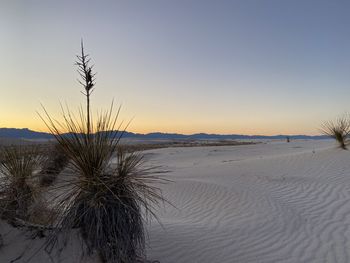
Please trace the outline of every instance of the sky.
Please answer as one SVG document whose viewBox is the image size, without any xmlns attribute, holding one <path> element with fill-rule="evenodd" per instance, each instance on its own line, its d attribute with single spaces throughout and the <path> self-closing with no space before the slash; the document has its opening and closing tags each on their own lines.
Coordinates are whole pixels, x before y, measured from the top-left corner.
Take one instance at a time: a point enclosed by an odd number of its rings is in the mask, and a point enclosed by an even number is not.
<svg viewBox="0 0 350 263">
<path fill-rule="evenodd" d="M 42 112 L 41 103 L 53 117 L 60 117 L 60 103 L 67 103 L 74 112 L 84 101 L 77 79 L 75 57 L 80 51 L 80 42 L 83 37 L 86 52 L 90 55 L 97 74 L 96 86 L 92 99 L 93 111 L 109 108 L 111 102 L 122 106 L 120 120 L 128 121 L 132 119 L 128 131 L 144 133 L 159 131 L 189 134 L 199 132 L 229 134 L 319 134 L 320 123 L 348 112 L 350 107 L 350 0 L 211 0 L 147 0 L 101 1 L 1 0 L 0 5 L 0 77 L 0 127 L 28 128 L 40 131 L 47 131 L 37 112 Z"/>
</svg>

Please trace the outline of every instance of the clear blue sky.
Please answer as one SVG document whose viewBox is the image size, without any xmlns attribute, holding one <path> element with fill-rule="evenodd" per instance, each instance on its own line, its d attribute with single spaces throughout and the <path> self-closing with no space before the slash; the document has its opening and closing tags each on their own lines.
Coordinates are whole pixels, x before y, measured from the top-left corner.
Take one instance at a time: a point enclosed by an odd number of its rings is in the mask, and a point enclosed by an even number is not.
<svg viewBox="0 0 350 263">
<path fill-rule="evenodd" d="M 149 132 L 153 131 L 191 133 L 199 132 L 259 134 L 317 134 L 320 123 L 348 111 L 350 106 L 350 1 L 332 0 L 254 0 L 208 1 L 204 0 L 94 1 L 61 1 L 3 0 L 0 4 L 0 70 L 1 74 L 0 127 L 27 127 L 37 130 L 45 129 L 35 111 L 40 109 L 40 102 L 55 116 L 59 114 L 59 102 L 67 102 L 73 109 L 83 102 L 74 64 L 75 54 L 79 53 L 80 39 L 84 39 L 86 51 L 91 55 L 97 71 L 97 83 L 93 101 L 95 110 L 108 107 L 112 99 L 123 106 L 122 119 L 128 120 L 135 116 L 129 130 L 137 132 Z"/>
</svg>

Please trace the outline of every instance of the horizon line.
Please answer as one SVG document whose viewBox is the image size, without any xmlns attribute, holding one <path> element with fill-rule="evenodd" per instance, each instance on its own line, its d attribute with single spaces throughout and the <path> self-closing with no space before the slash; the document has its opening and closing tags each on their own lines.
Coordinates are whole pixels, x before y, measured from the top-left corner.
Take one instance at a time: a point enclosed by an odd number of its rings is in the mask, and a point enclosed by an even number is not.
<svg viewBox="0 0 350 263">
<path fill-rule="evenodd" d="M 124 132 L 132 133 L 135 134 L 146 135 L 159 133 L 162 134 L 172 134 L 188 136 L 203 134 L 208 135 L 230 136 L 248 136 L 252 137 L 257 136 L 269 137 L 282 136 L 306 136 L 311 137 L 326 136 L 328 135 L 320 134 L 312 134 L 314 135 L 306 134 L 284 134 L 282 133 L 270 135 L 260 134 L 251 134 L 231 133 L 213 133 L 201 132 L 189 133 L 169 132 L 164 132 L 158 131 L 146 132 L 146 133 L 131 131 L 125 130 Z M 11 129 L 24 130 L 28 130 L 33 132 L 51 134 L 49 131 L 42 131 L 33 129 L 26 127 L 21 128 L 11 127 L 0 127 L 0 129 Z M 70 132 L 65 132 L 68 133 Z"/>
</svg>

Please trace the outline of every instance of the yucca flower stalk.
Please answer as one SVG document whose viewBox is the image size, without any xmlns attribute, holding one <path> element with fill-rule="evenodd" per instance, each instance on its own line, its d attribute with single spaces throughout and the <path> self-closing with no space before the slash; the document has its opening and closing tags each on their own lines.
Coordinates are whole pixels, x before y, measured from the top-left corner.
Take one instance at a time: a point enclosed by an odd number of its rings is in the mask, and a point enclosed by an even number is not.
<svg viewBox="0 0 350 263">
<path fill-rule="evenodd" d="M 90 66 L 89 64 L 91 60 L 88 55 L 84 53 L 84 50 L 83 41 L 81 41 L 81 55 L 77 55 L 77 60 L 75 64 L 78 66 L 78 72 L 81 78 L 82 79 L 78 82 L 83 86 L 84 90 L 82 93 L 86 98 L 86 127 L 87 125 L 86 131 L 88 135 L 89 135 L 91 131 L 90 106 L 90 95 L 92 94 L 94 86 L 95 86 L 95 75 L 97 74 L 92 73 L 93 66 Z"/>
<path fill-rule="evenodd" d="M 344 116 L 339 118 L 334 121 L 329 121 L 322 124 L 322 128 L 321 130 L 324 134 L 333 138 L 338 142 L 340 148 L 345 149 L 347 149 L 347 143 L 350 132 L 350 120 L 348 116 Z"/>
</svg>

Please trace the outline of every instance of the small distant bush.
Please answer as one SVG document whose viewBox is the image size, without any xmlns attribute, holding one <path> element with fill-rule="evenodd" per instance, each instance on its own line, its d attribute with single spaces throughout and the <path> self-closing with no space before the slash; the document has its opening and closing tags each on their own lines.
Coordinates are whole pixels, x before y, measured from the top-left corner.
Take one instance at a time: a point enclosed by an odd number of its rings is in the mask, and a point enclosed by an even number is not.
<svg viewBox="0 0 350 263">
<path fill-rule="evenodd" d="M 324 134 L 333 138 L 338 142 L 340 148 L 345 149 L 347 149 L 348 139 L 350 132 L 350 121 L 349 117 L 345 116 L 339 118 L 334 121 L 329 121 L 322 124 L 322 129 L 321 129 Z"/>
<path fill-rule="evenodd" d="M 53 184 L 57 177 L 67 166 L 69 162 L 69 158 L 68 157 L 59 144 L 56 143 L 48 148 L 45 153 L 47 155 L 47 159 L 44 164 L 39 174 L 38 174 L 40 185 L 40 186 L 45 187 L 47 187 Z"/>
</svg>

